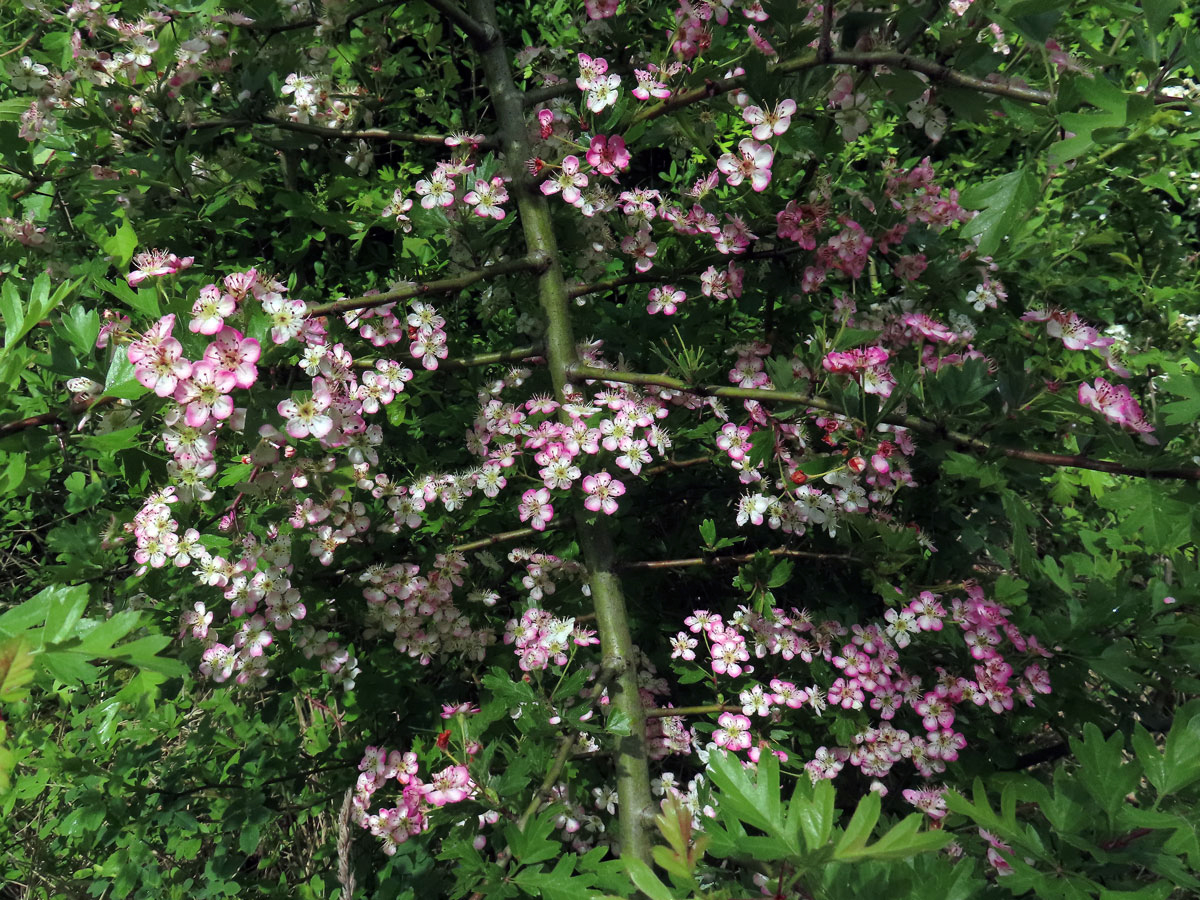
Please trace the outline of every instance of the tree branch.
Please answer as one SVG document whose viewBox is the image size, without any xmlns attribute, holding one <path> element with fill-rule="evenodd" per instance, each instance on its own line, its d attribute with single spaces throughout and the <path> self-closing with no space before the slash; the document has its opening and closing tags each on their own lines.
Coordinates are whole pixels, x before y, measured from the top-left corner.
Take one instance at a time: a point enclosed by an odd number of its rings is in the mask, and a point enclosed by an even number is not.
<svg viewBox="0 0 1200 900">
<path fill-rule="evenodd" d="M 544 351 L 540 346 L 536 345 L 477 354 L 469 357 L 450 359 L 440 362 L 438 369 L 454 370 L 477 367 L 507 362 L 532 361 L 540 359 Z"/>
<path fill-rule="evenodd" d="M 677 716 L 700 715 L 723 712 L 740 712 L 742 707 L 736 705 L 722 704 L 700 706 L 646 709 L 646 718 L 664 718 Z"/>
<path fill-rule="evenodd" d="M 855 66 L 868 69 L 882 67 L 908 70 L 926 75 L 931 81 L 945 86 L 956 87 L 1039 105 L 1048 105 L 1056 99 L 1054 93 L 1018 85 L 1012 81 L 1000 80 L 993 81 L 962 73 L 941 63 L 895 51 L 835 51 L 831 48 L 826 56 L 820 50 L 774 64 L 770 69 L 774 74 L 793 74 L 829 65 Z M 746 84 L 746 76 L 735 76 L 725 79 L 707 82 L 702 87 L 680 92 L 634 115 L 633 123 L 655 119 L 682 107 L 741 88 Z M 1160 93 L 1153 93 L 1152 98 L 1156 104 L 1193 108 L 1187 101 Z"/>
<path fill-rule="evenodd" d="M 532 528 L 523 528 L 492 535 L 486 538 L 454 546 L 451 551 L 468 552 L 487 548 L 499 544 L 536 536 L 539 532 Z"/>
<path fill-rule="evenodd" d="M 616 569 L 612 536 L 605 521 L 592 522 L 579 499 L 574 500 L 576 535 L 586 568 L 601 641 L 604 667 L 611 666 L 616 673 L 611 692 L 611 709 L 625 716 L 630 731 L 615 739 L 615 769 L 620 808 L 619 831 L 622 853 L 649 862 L 652 843 L 649 830 L 655 806 L 650 787 L 644 708 L 641 703 L 626 601 Z M 546 356 L 556 396 L 562 400 L 570 368 L 578 362 L 571 320 L 571 303 L 561 266 L 557 240 L 546 197 L 532 188 L 528 174 L 521 167 L 532 155 L 522 101 L 513 79 L 503 43 L 500 39 L 480 49 L 480 60 L 499 126 L 499 134 L 526 244 L 531 254 L 549 261 L 538 277 L 538 298 L 546 323 Z M 499 36 L 495 0 L 470 0 L 472 16 Z M 564 425 L 570 420 L 560 411 Z"/>
<path fill-rule="evenodd" d="M 0 423 L 0 439 L 24 430 L 46 426 L 65 426 L 67 423 L 59 412 L 47 412 L 6 423 Z M 110 405 L 117 402 L 117 398 L 102 396 L 83 403 L 72 403 L 65 412 L 69 415 L 79 415 L 94 407 Z"/>
<path fill-rule="evenodd" d="M 236 26 L 246 30 L 264 32 L 268 38 L 277 34 L 309 27 L 315 27 L 323 23 L 319 17 L 306 17 L 291 22 L 269 25 L 261 25 L 257 22 L 246 25 Z M 381 9 L 397 6 L 395 0 L 384 0 L 384 2 L 375 2 L 362 5 L 348 12 L 342 22 L 347 24 L 362 16 Z"/>
<path fill-rule="evenodd" d="M 540 787 L 518 820 L 517 825 L 518 830 L 523 831 L 528 823 L 536 813 L 541 804 L 549 797 L 557 781 L 570 758 L 572 749 L 576 742 L 576 735 L 565 735 L 560 740 L 558 752 Z"/>
<path fill-rule="evenodd" d="M 915 416 L 893 415 L 885 417 L 881 421 L 923 434 L 948 440 L 963 449 L 982 454 L 999 453 L 1007 457 L 1055 467 L 1085 469 L 1135 477 L 1200 481 L 1200 467 L 1166 467 L 1134 466 L 1077 455 L 1058 454 L 996 445 L 965 433 L 945 429 L 939 424 Z M 664 375 L 615 371 L 576 364 L 569 372 L 574 377 L 589 380 L 657 387 L 703 396 L 764 402 L 802 405 L 842 415 L 851 415 L 835 402 L 800 393 L 751 388 L 691 385 L 683 380 Z"/>
<path fill-rule="evenodd" d="M 400 131 L 379 128 L 357 129 L 344 129 L 313 123 L 301 123 L 284 119 L 268 118 L 260 121 L 239 117 L 219 117 L 178 124 L 179 130 L 196 131 L 209 129 L 251 127 L 271 127 L 324 137 L 339 139 L 382 140 L 404 143 L 445 146 L 446 135 Z M 495 142 L 490 138 L 486 138 L 479 146 L 491 146 Z"/>
<path fill-rule="evenodd" d="M 335 315 L 352 310 L 373 308 L 422 296 L 450 293 L 463 289 L 480 281 L 524 271 L 543 272 L 549 265 L 549 259 L 543 254 L 534 253 L 525 257 L 500 262 L 485 268 L 442 280 L 420 284 L 407 285 L 385 293 L 349 298 L 311 307 L 308 311 L 310 315 Z"/>
<path fill-rule="evenodd" d="M 754 552 L 736 555 L 700 557 L 676 559 L 637 561 L 626 563 L 620 566 L 622 571 L 635 570 L 650 570 L 742 564 L 753 561 L 758 554 Z M 829 560 L 861 563 L 860 559 L 848 554 L 826 553 L 785 548 L 774 548 L 766 552 L 772 557 L 795 558 L 817 560 Z"/>
<path fill-rule="evenodd" d="M 472 41 L 481 52 L 495 45 L 499 39 L 499 33 L 496 27 L 489 23 L 469 14 L 453 0 L 423 0 L 430 6 L 463 31 Z"/>
</svg>

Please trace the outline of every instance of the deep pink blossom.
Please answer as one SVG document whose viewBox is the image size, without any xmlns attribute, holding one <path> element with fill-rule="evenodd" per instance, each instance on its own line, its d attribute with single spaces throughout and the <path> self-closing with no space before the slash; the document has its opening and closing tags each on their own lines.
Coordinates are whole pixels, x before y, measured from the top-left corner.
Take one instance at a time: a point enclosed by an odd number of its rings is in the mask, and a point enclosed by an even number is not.
<svg viewBox="0 0 1200 900">
<path fill-rule="evenodd" d="M 600 174 L 612 177 L 616 172 L 628 169 L 632 157 L 626 148 L 625 140 L 619 136 L 612 136 L 596 135 L 591 140 L 586 156 L 586 161 Z"/>
</svg>

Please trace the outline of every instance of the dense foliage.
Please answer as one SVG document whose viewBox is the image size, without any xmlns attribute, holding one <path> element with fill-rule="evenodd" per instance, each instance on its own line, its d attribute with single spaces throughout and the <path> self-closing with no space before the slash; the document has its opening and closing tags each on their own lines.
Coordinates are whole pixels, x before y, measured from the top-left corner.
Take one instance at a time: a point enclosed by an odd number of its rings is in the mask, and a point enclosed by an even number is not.
<svg viewBox="0 0 1200 900">
<path fill-rule="evenodd" d="M 855 0 L 822 5 L 771 0 L 494 0 L 169 6 L 134 2 L 24 0 L 0 17 L 0 556 L 0 895 L 7 897 L 863 897 L 1182 898 L 1200 893 L 1199 572 L 1194 544 L 1200 470 L 1200 133 L 1196 13 L 1175 0 Z"/>
</svg>

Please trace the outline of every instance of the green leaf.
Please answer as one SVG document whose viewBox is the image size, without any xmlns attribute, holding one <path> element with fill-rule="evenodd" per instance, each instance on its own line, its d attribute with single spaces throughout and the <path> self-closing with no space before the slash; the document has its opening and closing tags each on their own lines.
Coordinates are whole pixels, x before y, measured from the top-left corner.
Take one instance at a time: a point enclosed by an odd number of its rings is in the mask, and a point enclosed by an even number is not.
<svg viewBox="0 0 1200 900">
<path fill-rule="evenodd" d="M 15 703 L 27 695 L 26 686 L 34 676 L 32 666 L 34 657 L 23 637 L 14 637 L 0 642 L 0 703 Z"/>
<path fill-rule="evenodd" d="M 134 310 L 156 319 L 161 315 L 157 292 L 152 287 L 141 288 L 136 291 L 128 286 L 127 282 L 121 281 L 112 282 L 98 277 L 95 281 L 96 285 Z"/>
<path fill-rule="evenodd" d="M 134 365 L 129 361 L 127 353 L 118 348 L 112 358 L 105 380 L 104 395 L 121 399 L 135 399 L 149 393 L 148 389 L 137 380 Z"/>
<path fill-rule="evenodd" d="M 64 586 L 60 585 L 45 589 L 50 595 L 50 602 L 45 622 L 45 644 L 57 644 L 71 636 L 86 607 L 89 597 L 89 593 L 86 585 Z"/>
<path fill-rule="evenodd" d="M 559 855 L 561 848 L 558 843 L 548 839 L 554 830 L 554 817 L 545 811 L 528 822 L 523 831 L 518 829 L 515 823 L 507 825 L 504 830 L 505 837 L 514 856 L 522 865 L 531 865 L 551 859 Z"/>
<path fill-rule="evenodd" d="M 1125 798 L 1138 782 L 1141 776 L 1140 767 L 1134 762 L 1125 760 L 1125 739 L 1120 732 L 1115 733 L 1106 741 L 1099 728 L 1091 722 L 1084 725 L 1084 739 L 1070 738 L 1070 747 L 1080 763 L 1078 779 L 1111 819 L 1125 802 Z"/>
<path fill-rule="evenodd" d="M 840 351 L 875 343 L 881 334 L 879 330 L 869 329 L 845 328 L 836 333 L 833 350 Z"/>
<path fill-rule="evenodd" d="M 776 441 L 776 435 L 773 428 L 756 430 L 750 437 L 751 449 L 746 458 L 746 465 L 748 469 L 755 469 L 769 460 L 775 451 Z"/>
<path fill-rule="evenodd" d="M 1160 794 L 1164 793 L 1168 781 L 1166 764 L 1151 735 L 1142 725 L 1136 724 L 1132 736 L 1132 744 L 1138 760 L 1141 764 L 1148 780 L 1153 784 Z"/>
<path fill-rule="evenodd" d="M 17 635 L 28 629 L 43 625 L 55 596 L 55 587 L 47 587 L 19 605 L 0 615 L 0 634 Z"/>
<path fill-rule="evenodd" d="M 632 856 L 623 856 L 621 861 L 635 886 L 651 900 L 674 900 L 674 896 L 670 889 L 659 879 L 645 862 Z"/>
<path fill-rule="evenodd" d="M 1091 78 L 1078 78 L 1072 83 L 1075 91 L 1095 109 L 1076 113 L 1064 113 L 1059 118 L 1062 129 L 1074 135 L 1052 145 L 1047 154 L 1047 161 L 1054 166 L 1059 166 L 1082 155 L 1096 143 L 1095 131 L 1119 128 L 1126 124 L 1127 94 L 1103 77 Z"/>
<path fill-rule="evenodd" d="M 1188 786 L 1200 778 L 1200 755 L 1196 752 L 1200 744 L 1200 700 L 1192 700 L 1176 712 L 1174 721 L 1165 742 L 1165 758 L 1166 780 L 1162 791 L 1163 795 L 1174 793 Z"/>
<path fill-rule="evenodd" d="M 835 845 L 833 858 L 839 860 L 853 858 L 866 846 L 880 814 L 881 802 L 878 793 L 872 791 L 862 798 L 843 834 Z"/>
<path fill-rule="evenodd" d="M 1161 172 L 1153 172 L 1139 177 L 1139 181 L 1144 185 L 1150 188 L 1160 190 L 1169 195 L 1172 199 L 1178 203 L 1183 203 L 1185 202 L 1179 194 L 1175 185 L 1165 173 Z"/>
<path fill-rule="evenodd" d="M 259 825 L 248 823 L 242 828 L 238 840 L 240 851 L 248 855 L 254 853 L 258 848 L 260 840 L 261 829 Z"/>
<path fill-rule="evenodd" d="M 857 851 L 844 854 L 842 858 L 905 859 L 920 853 L 942 849 L 954 839 L 954 835 L 945 831 L 918 832 L 925 818 L 922 813 L 912 813 L 892 828 L 874 844 Z"/>
<path fill-rule="evenodd" d="M 93 309 L 86 309 L 79 305 L 71 307 L 70 311 L 61 316 L 59 325 L 61 331 L 79 356 L 86 357 L 92 353 L 101 326 L 99 314 Z"/>
<path fill-rule="evenodd" d="M 0 454 L 0 463 L 4 467 L 0 476 L 0 498 L 16 493 L 20 488 L 24 481 L 27 470 L 27 453 L 14 453 L 10 454 Z"/>
<path fill-rule="evenodd" d="M 1041 196 L 1040 182 L 1032 172 L 1022 169 L 967 189 L 962 193 L 961 202 L 964 207 L 979 210 L 979 214 L 964 226 L 962 232 L 965 237 L 980 236 L 978 251 L 981 256 L 994 255 L 1004 239 L 1016 237 L 1026 216 Z"/>
<path fill-rule="evenodd" d="M 1162 385 L 1165 392 L 1185 399 L 1165 403 L 1161 407 L 1164 422 L 1169 425 L 1191 424 L 1200 419 L 1200 377 L 1177 374 L 1173 374 L 1163 379 Z"/>
<path fill-rule="evenodd" d="M 28 329 L 24 329 L 25 313 L 17 285 L 13 280 L 8 279 L 0 287 L 0 316 L 3 320 L 4 326 L 4 341 L 3 350 L 8 352 Z"/>
<path fill-rule="evenodd" d="M 1144 480 L 1106 493 L 1098 502 L 1105 508 L 1118 512 L 1118 530 L 1120 534 L 1138 542 L 1146 551 L 1154 553 L 1171 553 L 1190 541 L 1195 506 L 1177 498 L 1177 487 Z"/>
<path fill-rule="evenodd" d="M 585 875 L 573 875 L 576 858 L 569 854 L 563 854 L 552 871 L 547 872 L 538 867 L 522 869 L 512 878 L 526 893 L 549 900 L 590 900 L 597 895 L 591 888 L 592 877 Z"/>
<path fill-rule="evenodd" d="M 29 110 L 30 106 L 36 104 L 37 100 L 27 97 L 17 97 L 0 101 L 0 122 L 19 122 L 23 113 Z"/>
<path fill-rule="evenodd" d="M 41 664 L 57 679 L 67 684 L 76 685 L 93 683 L 99 676 L 99 670 L 89 662 L 86 656 L 77 652 L 69 650 L 57 651 L 45 651 L 40 657 Z"/>
<path fill-rule="evenodd" d="M 100 246 L 111 259 L 114 266 L 120 270 L 128 267 L 138 244 L 138 237 L 128 219 L 122 219 L 121 224 L 113 234 L 108 236 L 100 242 Z"/>
<path fill-rule="evenodd" d="M 822 779 L 812 788 L 810 797 L 800 797 L 799 793 L 804 784 L 802 778 L 789 808 L 788 821 L 791 825 L 794 815 L 798 820 L 799 826 L 809 852 L 814 852 L 825 846 L 832 832 L 834 817 L 835 791 L 831 781 Z"/>
<path fill-rule="evenodd" d="M 720 793 L 720 810 L 730 811 L 741 820 L 769 834 L 790 839 L 794 844 L 795 836 L 786 834 L 780 789 L 778 759 L 772 754 L 762 754 L 754 779 L 737 757 L 722 750 L 714 750 L 709 757 L 709 774 Z"/>
</svg>

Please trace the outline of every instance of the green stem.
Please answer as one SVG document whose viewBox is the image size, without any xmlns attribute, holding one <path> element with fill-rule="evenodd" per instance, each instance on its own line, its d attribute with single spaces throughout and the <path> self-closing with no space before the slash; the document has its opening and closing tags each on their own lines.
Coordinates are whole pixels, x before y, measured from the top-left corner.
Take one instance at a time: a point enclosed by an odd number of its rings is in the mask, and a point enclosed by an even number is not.
<svg viewBox="0 0 1200 900">
<path fill-rule="evenodd" d="M 629 722 L 629 736 L 617 738 L 615 761 L 620 810 L 619 828 L 623 854 L 649 861 L 651 842 L 648 827 L 654 812 L 645 739 L 645 715 L 638 691 L 636 664 L 625 600 L 616 570 L 611 535 L 604 520 L 591 522 L 581 502 L 576 499 L 574 513 L 579 545 L 587 568 L 605 667 L 616 673 L 611 688 L 611 708 Z M 470 12 L 492 39 L 476 43 L 498 120 L 499 135 L 530 257 L 547 261 L 538 278 L 538 297 L 547 324 L 546 353 L 552 382 L 560 401 L 572 367 L 578 362 L 570 315 L 570 299 L 562 268 L 548 203 L 541 193 L 533 190 L 522 165 L 534 155 L 528 141 L 522 98 L 514 82 L 498 24 L 494 0 L 471 0 Z"/>
</svg>

